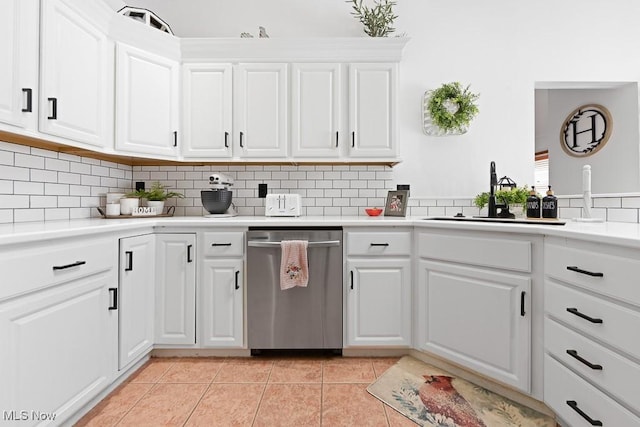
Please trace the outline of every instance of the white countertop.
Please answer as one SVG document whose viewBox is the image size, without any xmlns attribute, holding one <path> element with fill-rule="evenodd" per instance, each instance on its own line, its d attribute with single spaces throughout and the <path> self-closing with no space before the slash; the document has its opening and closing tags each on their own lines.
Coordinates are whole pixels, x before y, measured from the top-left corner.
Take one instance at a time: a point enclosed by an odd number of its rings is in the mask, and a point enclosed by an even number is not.
<svg viewBox="0 0 640 427">
<path fill-rule="evenodd" d="M 126 232 L 145 229 L 150 230 L 154 227 L 208 227 L 225 229 L 231 227 L 294 226 L 393 227 L 403 226 L 412 227 L 488 231 L 566 237 L 625 246 L 640 248 L 640 224 L 608 222 L 602 223 L 582 223 L 566 220 L 566 225 L 485 223 L 481 222 L 429 221 L 421 217 L 405 217 L 323 216 L 281 217 L 248 216 L 238 216 L 225 218 L 183 217 L 125 219 L 79 219 L 75 220 L 20 223 L 0 225 L 0 245 L 4 245 L 59 238 L 104 233 Z"/>
</svg>

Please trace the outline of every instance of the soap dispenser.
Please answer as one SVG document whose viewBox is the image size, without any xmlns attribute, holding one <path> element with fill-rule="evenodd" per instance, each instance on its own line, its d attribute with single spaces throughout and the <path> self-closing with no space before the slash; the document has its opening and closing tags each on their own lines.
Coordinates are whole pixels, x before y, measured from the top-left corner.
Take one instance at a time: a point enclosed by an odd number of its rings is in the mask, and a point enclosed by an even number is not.
<svg viewBox="0 0 640 427">
<path fill-rule="evenodd" d="M 541 200 L 536 191 L 534 186 L 532 186 L 531 190 L 528 197 L 526 201 L 527 217 L 530 218 L 540 218 L 541 214 Z"/>
<path fill-rule="evenodd" d="M 542 200 L 542 218 L 557 218 L 558 214 L 557 198 L 554 194 L 550 185 L 549 188 L 546 194 L 548 194 Z"/>
</svg>

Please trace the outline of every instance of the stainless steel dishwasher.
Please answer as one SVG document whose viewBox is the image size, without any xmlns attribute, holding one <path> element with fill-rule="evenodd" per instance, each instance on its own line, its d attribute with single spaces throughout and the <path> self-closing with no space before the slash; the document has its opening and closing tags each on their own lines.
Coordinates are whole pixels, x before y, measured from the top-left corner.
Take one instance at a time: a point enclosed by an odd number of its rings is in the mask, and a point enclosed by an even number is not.
<svg viewBox="0 0 640 427">
<path fill-rule="evenodd" d="M 289 228 L 250 228 L 247 234 L 247 316 L 248 345 L 253 355 L 263 350 L 313 349 L 330 349 L 337 350 L 342 348 L 342 297 L 343 293 L 342 278 L 343 267 L 342 260 L 342 229 L 333 227 Z M 281 240 L 305 240 L 309 242 L 307 250 L 309 273 L 308 287 L 296 287 L 282 291 L 280 287 Z"/>
</svg>

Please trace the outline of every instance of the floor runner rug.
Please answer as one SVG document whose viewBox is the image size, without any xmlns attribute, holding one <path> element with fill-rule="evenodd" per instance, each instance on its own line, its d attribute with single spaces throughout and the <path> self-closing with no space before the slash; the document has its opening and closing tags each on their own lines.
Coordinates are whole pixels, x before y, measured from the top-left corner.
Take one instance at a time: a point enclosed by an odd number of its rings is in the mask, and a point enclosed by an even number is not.
<svg viewBox="0 0 640 427">
<path fill-rule="evenodd" d="M 368 392 L 403 415 L 422 426 L 451 427 L 500 427 L 504 426 L 535 427 L 556 427 L 556 422 L 550 417 L 533 410 L 467 381 L 453 376 L 447 372 L 408 356 L 405 356 L 367 388 Z"/>
</svg>

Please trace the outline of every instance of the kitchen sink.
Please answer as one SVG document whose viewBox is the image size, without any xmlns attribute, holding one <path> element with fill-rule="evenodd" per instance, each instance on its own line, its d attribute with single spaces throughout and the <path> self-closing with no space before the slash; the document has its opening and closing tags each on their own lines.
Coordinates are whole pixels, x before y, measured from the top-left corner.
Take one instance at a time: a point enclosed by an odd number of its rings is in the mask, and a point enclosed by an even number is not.
<svg viewBox="0 0 640 427">
<path fill-rule="evenodd" d="M 456 216 L 452 216 L 450 217 L 433 217 L 423 218 L 423 220 L 430 221 L 448 221 L 471 222 L 499 223 L 520 224 L 550 225 L 566 225 L 565 221 L 554 219 L 538 219 L 518 218 L 514 219 L 508 218 L 495 218 L 475 216 L 470 217 Z"/>
</svg>

